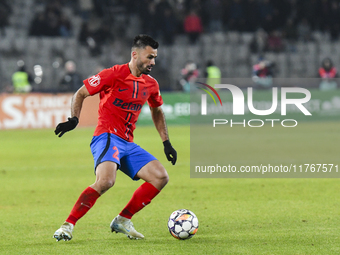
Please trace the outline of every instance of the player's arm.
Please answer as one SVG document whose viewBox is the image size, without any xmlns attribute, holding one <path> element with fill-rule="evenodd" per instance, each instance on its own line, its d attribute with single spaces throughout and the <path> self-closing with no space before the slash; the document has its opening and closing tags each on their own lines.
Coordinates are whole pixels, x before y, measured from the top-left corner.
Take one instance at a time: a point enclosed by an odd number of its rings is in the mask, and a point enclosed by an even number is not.
<svg viewBox="0 0 340 255">
<path fill-rule="evenodd" d="M 56 128 L 54 133 L 60 137 L 66 132 L 73 130 L 78 124 L 83 102 L 86 97 L 90 95 L 90 94 L 84 84 L 77 92 L 73 95 L 71 103 L 71 117 L 67 119 L 69 120 L 67 122 L 59 123 Z"/>
<path fill-rule="evenodd" d="M 162 109 L 159 105 L 159 107 L 150 107 L 152 118 L 156 128 L 163 142 L 164 147 L 164 151 L 169 162 L 170 160 L 173 165 L 175 165 L 177 158 L 177 153 L 175 149 L 172 146 L 169 140 L 169 136 L 168 134 L 167 127 L 164 114 Z"/>
<path fill-rule="evenodd" d="M 83 102 L 86 97 L 90 96 L 90 94 L 87 89 L 85 85 L 84 85 L 73 95 L 71 105 L 71 115 L 72 117 L 76 117 L 79 119 L 82 106 Z"/>
</svg>

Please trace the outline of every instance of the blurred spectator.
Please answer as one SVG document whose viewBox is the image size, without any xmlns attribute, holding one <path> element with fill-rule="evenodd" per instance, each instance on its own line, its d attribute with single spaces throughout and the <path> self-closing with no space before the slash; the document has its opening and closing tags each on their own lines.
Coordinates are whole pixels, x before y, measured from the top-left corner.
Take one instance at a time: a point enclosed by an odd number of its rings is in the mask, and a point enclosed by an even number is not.
<svg viewBox="0 0 340 255">
<path fill-rule="evenodd" d="M 176 23 L 175 18 L 173 12 L 171 8 L 169 8 L 165 10 L 164 15 L 163 37 L 164 41 L 163 44 L 167 45 L 171 45 L 173 44 L 176 31 Z"/>
<path fill-rule="evenodd" d="M 106 43 L 111 40 L 113 40 L 113 36 L 110 29 L 111 28 L 110 24 L 104 22 L 100 25 L 98 29 L 90 29 L 89 24 L 88 22 L 83 22 L 81 28 L 80 32 L 78 36 L 78 41 L 84 46 L 88 47 L 92 56 L 96 56 L 102 53 L 102 46 Z"/>
<path fill-rule="evenodd" d="M 253 32 L 257 30 L 259 26 L 260 22 L 259 17 L 259 8 L 258 1 L 256 0 L 248 0 L 245 5 L 246 23 L 246 31 L 251 32 Z"/>
<path fill-rule="evenodd" d="M 293 42 L 297 40 L 298 36 L 296 27 L 293 20 L 293 19 L 288 18 L 290 19 L 287 19 L 286 24 L 283 29 L 283 37 L 289 42 Z"/>
<path fill-rule="evenodd" d="M 21 93 L 27 93 L 31 91 L 32 89 L 31 82 L 32 84 L 33 80 L 31 76 L 26 70 L 25 66 L 24 61 L 20 60 L 17 63 L 18 67 L 18 71 L 14 72 L 12 76 L 12 82 L 14 90 L 14 92 Z"/>
<path fill-rule="evenodd" d="M 258 63 L 254 65 L 253 66 L 253 75 L 252 79 L 255 83 L 259 89 L 266 89 L 271 87 L 273 83 L 273 69 L 275 65 L 275 63 L 271 62 L 272 61 L 264 60 L 261 56 Z"/>
<path fill-rule="evenodd" d="M 60 18 L 57 13 L 52 10 L 48 10 L 46 13 L 46 20 L 45 18 L 46 24 L 46 31 L 43 32 L 46 32 L 42 35 L 49 36 L 59 36 L 60 34 Z"/>
<path fill-rule="evenodd" d="M 222 1 L 220 0 L 207 0 L 209 1 L 205 1 L 204 10 L 205 14 L 206 12 L 206 17 L 208 21 L 208 31 L 214 33 L 212 32 L 217 32 L 222 31 L 222 24 L 223 10 Z"/>
<path fill-rule="evenodd" d="M 305 18 L 304 17 L 298 25 L 297 28 L 298 35 L 298 39 L 304 42 L 307 42 L 312 40 L 312 33 L 310 25 L 308 22 L 309 21 Z"/>
<path fill-rule="evenodd" d="M 60 82 L 59 87 L 59 92 L 74 92 L 78 90 L 83 84 L 82 80 L 80 76 L 76 71 L 76 65 L 74 61 L 73 61 L 70 60 L 65 63 L 65 73 L 63 77 Z"/>
<path fill-rule="evenodd" d="M 319 28 L 320 29 L 324 31 L 329 30 L 329 23 L 330 11 L 330 7 L 329 0 L 319 0 L 319 6 L 318 15 L 316 15 L 320 17 L 320 21 Z"/>
<path fill-rule="evenodd" d="M 329 29 L 331 37 L 331 38 L 333 41 L 338 39 L 339 38 L 340 28 L 340 7 L 338 2 L 333 0 L 331 3 L 329 17 Z"/>
<path fill-rule="evenodd" d="M 284 49 L 284 45 L 282 39 L 282 37 L 280 31 L 276 30 L 273 30 L 269 35 L 267 40 L 268 50 L 276 53 L 282 52 Z"/>
<path fill-rule="evenodd" d="M 332 61 L 330 58 L 326 58 L 322 61 L 322 65 L 319 69 L 318 75 L 320 79 L 321 77 L 321 82 L 319 86 L 319 89 L 324 91 L 329 90 L 333 90 L 337 89 L 338 84 L 337 86 L 336 78 L 338 78 L 338 74 L 337 70 L 334 66 Z"/>
<path fill-rule="evenodd" d="M 79 6 L 81 17 L 83 21 L 88 22 L 90 18 L 91 14 L 92 11 L 94 7 L 93 2 L 92 0 L 79 0 Z"/>
<path fill-rule="evenodd" d="M 240 31 L 244 31 L 245 30 L 246 22 L 245 12 L 244 7 L 241 1 L 242 0 L 233 0 L 233 1 L 230 7 L 229 18 L 228 30 Z"/>
<path fill-rule="evenodd" d="M 193 8 L 185 18 L 184 23 L 184 30 L 188 36 L 191 44 L 195 44 L 197 41 L 200 35 L 203 31 L 202 23 L 201 19 L 197 14 L 197 13 Z"/>
<path fill-rule="evenodd" d="M 275 25 L 273 21 L 274 13 L 274 7 L 271 2 L 270 0 L 260 0 L 259 3 L 260 22 L 261 26 L 266 32 L 270 32 L 273 28 L 274 30 L 276 23 Z"/>
<path fill-rule="evenodd" d="M 191 10 L 191 9 L 195 10 L 198 13 L 199 17 L 202 11 L 202 0 L 188 0 L 190 1 L 185 1 L 186 3 L 186 10 Z M 207 0 L 210 1 L 212 0 Z"/>
<path fill-rule="evenodd" d="M 89 26 L 88 22 L 84 22 L 86 21 L 82 22 L 82 23 L 78 37 L 78 41 L 79 41 L 81 45 L 86 46 L 87 46 L 87 39 L 91 34 L 89 27 Z"/>
<path fill-rule="evenodd" d="M 138 12 L 141 22 L 142 29 L 143 33 L 148 34 L 154 38 L 157 38 L 157 33 L 156 14 L 156 3 L 153 1 L 145 0 L 141 0 L 139 3 L 140 12 Z"/>
<path fill-rule="evenodd" d="M 290 0 L 288 2 L 287 0 L 275 1 L 271 0 L 271 2 L 273 5 L 274 10 L 273 13 L 273 21 L 274 25 L 273 29 L 278 30 L 280 30 L 285 26 L 286 22 L 292 11 L 290 8 L 291 2 Z"/>
<path fill-rule="evenodd" d="M 288 6 L 290 11 L 288 15 L 287 14 L 287 19 L 292 19 L 294 24 L 296 25 L 299 19 L 304 16 L 303 13 L 305 12 L 301 6 L 301 1 L 299 0 L 292 0 L 288 2 Z M 287 21 L 288 20 L 284 21 L 287 22 Z M 318 1 L 320 0 L 316 0 Z"/>
<path fill-rule="evenodd" d="M 212 60 L 208 60 L 210 61 L 207 61 L 205 73 L 206 83 L 207 84 L 213 87 L 215 87 L 216 84 L 220 84 L 221 82 L 221 71 L 219 67 L 215 66 Z"/>
<path fill-rule="evenodd" d="M 298 36 L 297 29 L 294 23 L 293 19 L 289 18 L 286 23 L 285 27 L 283 29 L 282 35 L 286 45 L 286 49 L 291 52 L 296 52 L 297 48 L 296 50 L 295 42 L 297 41 Z"/>
<path fill-rule="evenodd" d="M 110 7 L 109 4 L 110 6 L 109 0 L 94 0 L 91 2 L 93 2 L 95 14 L 99 17 L 103 17 L 107 15 L 106 14 Z"/>
<path fill-rule="evenodd" d="M 93 32 L 93 36 L 96 42 L 100 47 L 106 43 L 111 40 L 112 42 L 113 38 L 113 34 L 111 32 L 111 24 L 108 23 L 104 21 L 102 21 L 97 30 L 96 28 Z"/>
<path fill-rule="evenodd" d="M 168 19 L 171 14 L 172 13 L 166 10 L 171 10 L 171 6 L 168 2 L 167 0 L 161 0 L 156 4 L 155 9 L 155 14 L 154 19 L 155 17 L 156 38 L 164 38 L 166 32 L 164 31 L 165 21 L 166 18 Z M 168 16 L 166 17 L 166 13 L 166 11 Z M 170 21 L 173 22 L 174 22 L 174 20 Z"/>
<path fill-rule="evenodd" d="M 64 37 L 68 37 L 72 36 L 72 25 L 70 21 L 67 16 L 66 16 L 62 14 L 60 18 L 60 22 L 59 31 L 60 35 Z"/>
<path fill-rule="evenodd" d="M 45 14 L 42 12 L 38 12 L 31 23 L 29 31 L 29 35 L 32 36 L 40 36 L 45 35 L 47 28 Z"/>
<path fill-rule="evenodd" d="M 41 12 L 36 13 L 30 25 L 29 34 L 31 36 L 61 36 L 68 37 L 72 35 L 72 25 L 70 20 L 67 16 L 62 13 L 62 9 L 61 5 L 59 1 L 53 1 L 46 5 L 45 10 Z"/>
<path fill-rule="evenodd" d="M 320 1 L 318 0 L 311 0 L 307 1 L 300 1 L 300 6 L 298 16 L 306 18 L 312 29 L 320 29 L 319 25 L 320 21 L 320 14 L 319 16 L 320 10 Z"/>
<path fill-rule="evenodd" d="M 192 61 L 188 61 L 185 66 L 181 71 L 180 85 L 182 86 L 182 90 L 185 92 L 189 93 L 190 91 L 190 89 L 194 89 L 195 87 L 196 86 L 192 86 L 196 81 L 199 75 L 199 70 L 198 72 L 197 65 Z"/>
<path fill-rule="evenodd" d="M 260 28 L 254 33 L 253 37 L 252 41 L 251 41 L 249 46 L 252 53 L 256 53 L 261 54 L 266 51 L 268 46 L 267 43 L 268 36 L 266 32 L 261 28 Z"/>
<path fill-rule="evenodd" d="M 63 0 L 56 0 L 52 1 L 47 1 L 47 4 L 45 8 L 45 12 L 47 13 L 51 12 L 55 14 L 58 17 L 60 17 L 62 13 L 62 5 L 61 1 Z"/>
<path fill-rule="evenodd" d="M 5 30 L 5 26 L 6 28 L 9 24 L 9 17 L 12 11 L 11 6 L 8 2 L 8 0 L 1 0 L 0 3 L 0 35 L 4 36 L 6 35 Z"/>
</svg>

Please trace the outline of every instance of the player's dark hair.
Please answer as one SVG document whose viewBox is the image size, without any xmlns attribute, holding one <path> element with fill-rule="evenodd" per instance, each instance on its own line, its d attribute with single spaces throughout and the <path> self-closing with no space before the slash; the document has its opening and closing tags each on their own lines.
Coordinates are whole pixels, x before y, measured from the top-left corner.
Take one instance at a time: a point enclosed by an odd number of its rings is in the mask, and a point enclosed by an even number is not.
<svg viewBox="0 0 340 255">
<path fill-rule="evenodd" d="M 153 48 L 153 49 L 157 49 L 159 45 L 159 43 L 153 39 L 153 38 L 148 35 L 144 34 L 139 34 L 141 35 L 138 35 L 134 38 L 132 48 L 138 48 L 143 49 L 147 46 L 149 46 Z"/>
</svg>

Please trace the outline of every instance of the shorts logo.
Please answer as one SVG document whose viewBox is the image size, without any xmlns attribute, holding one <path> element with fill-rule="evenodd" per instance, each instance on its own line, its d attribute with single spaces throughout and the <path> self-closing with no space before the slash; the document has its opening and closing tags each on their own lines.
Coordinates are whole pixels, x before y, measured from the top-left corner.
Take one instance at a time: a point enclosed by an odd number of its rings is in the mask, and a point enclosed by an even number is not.
<svg viewBox="0 0 340 255">
<path fill-rule="evenodd" d="M 101 79 L 99 75 L 93 75 L 95 76 L 91 76 L 88 80 L 89 84 L 93 87 L 95 87 L 99 85 L 100 83 L 100 81 Z"/>
</svg>

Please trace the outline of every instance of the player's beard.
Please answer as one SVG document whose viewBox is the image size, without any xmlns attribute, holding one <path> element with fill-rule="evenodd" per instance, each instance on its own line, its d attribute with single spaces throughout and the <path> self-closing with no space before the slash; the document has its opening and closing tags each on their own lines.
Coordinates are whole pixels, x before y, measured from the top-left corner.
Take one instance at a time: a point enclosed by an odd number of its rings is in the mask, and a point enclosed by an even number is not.
<svg viewBox="0 0 340 255">
<path fill-rule="evenodd" d="M 139 60 L 137 60 L 137 67 L 139 71 L 143 74 L 148 74 L 152 71 L 147 68 L 152 67 L 150 68 L 154 67 L 152 65 L 148 66 L 144 66 L 143 62 Z"/>
</svg>

